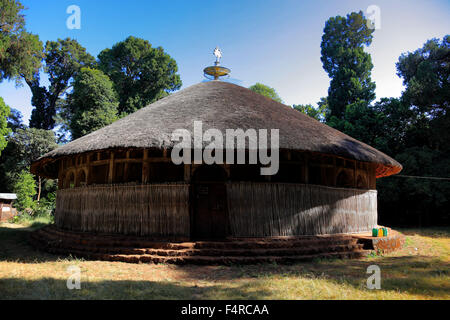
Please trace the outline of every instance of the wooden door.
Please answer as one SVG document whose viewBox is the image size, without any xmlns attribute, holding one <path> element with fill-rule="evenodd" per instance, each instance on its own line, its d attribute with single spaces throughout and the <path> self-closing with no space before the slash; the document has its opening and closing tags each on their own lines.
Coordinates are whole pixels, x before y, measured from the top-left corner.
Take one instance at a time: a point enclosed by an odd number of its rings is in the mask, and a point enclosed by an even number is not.
<svg viewBox="0 0 450 320">
<path fill-rule="evenodd" d="M 225 238 L 228 234 L 228 221 L 227 210 L 226 187 L 227 174 L 223 168 L 217 165 L 203 165 L 194 172 L 193 179 L 193 208 L 193 215 L 192 220 L 193 226 L 192 230 L 194 239 L 218 239 Z"/>
<path fill-rule="evenodd" d="M 224 183 L 199 183 L 195 185 L 195 196 L 194 237 L 197 239 L 216 239 L 225 238 L 227 235 L 227 230 L 228 226 L 226 206 L 226 188 Z"/>
</svg>

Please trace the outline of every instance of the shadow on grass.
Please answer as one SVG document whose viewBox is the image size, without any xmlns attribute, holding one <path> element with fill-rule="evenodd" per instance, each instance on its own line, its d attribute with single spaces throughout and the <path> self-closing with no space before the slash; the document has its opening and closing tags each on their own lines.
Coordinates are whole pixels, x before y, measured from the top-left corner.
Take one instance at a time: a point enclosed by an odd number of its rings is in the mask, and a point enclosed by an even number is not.
<svg viewBox="0 0 450 320">
<path fill-rule="evenodd" d="M 11 261 L 27 263 L 41 263 L 51 261 L 56 261 L 60 258 L 65 258 L 39 251 L 33 248 L 30 243 L 30 236 L 32 232 L 48 224 L 38 222 L 26 227 L 10 225 L 15 227 L 0 226 L 0 261 Z"/>
<path fill-rule="evenodd" d="M 38 300 L 61 299 L 104 299 L 108 300 L 112 299 L 116 300 L 137 299 L 159 299 L 163 300 L 172 299 L 215 299 L 215 297 L 229 297 L 232 299 L 266 299 L 270 298 L 270 292 L 265 290 L 248 290 L 243 286 L 230 287 L 216 286 L 218 285 L 203 287 L 192 285 L 183 285 L 175 282 L 135 281 L 92 281 L 86 282 L 81 279 L 81 289 L 68 290 L 66 280 L 48 278 L 44 278 L 37 280 L 28 280 L 13 278 L 7 278 L 5 279 L 0 279 L 0 288 L 2 288 L 2 299 L 27 299 Z"/>
<path fill-rule="evenodd" d="M 417 228 L 410 228 L 408 229 L 396 228 L 396 230 L 406 235 L 416 235 L 433 238 L 450 238 L 450 227 L 428 227 L 423 229 Z"/>
<path fill-rule="evenodd" d="M 181 266 L 177 267 L 187 279 L 207 281 L 212 279 L 216 280 L 229 281 L 247 279 L 270 278 L 268 279 L 293 278 L 320 279 L 332 282 L 339 285 L 345 284 L 361 290 L 366 290 L 366 280 L 372 274 L 367 274 L 367 268 L 371 265 L 379 265 L 381 272 L 382 291 L 404 292 L 437 298 L 441 298 L 450 295 L 450 284 L 449 280 L 450 270 L 450 264 L 437 258 L 426 256 L 411 256 L 391 257 L 387 256 L 371 260 L 323 260 L 307 263 L 298 263 L 290 265 L 262 264 L 256 265 L 227 267 L 223 266 L 202 267 L 201 271 L 196 266 Z"/>
<path fill-rule="evenodd" d="M 92 299 L 96 298 L 109 299 L 203 299 L 221 296 L 254 299 L 270 298 L 272 294 L 263 290 L 248 292 L 248 288 L 241 286 L 231 288 L 215 285 L 216 281 L 244 280 L 247 284 L 256 279 L 278 279 L 288 277 L 294 280 L 300 278 L 322 279 L 338 284 L 346 284 L 358 289 L 365 289 L 365 284 L 368 277 L 367 270 L 368 265 L 377 265 L 381 268 L 382 291 L 398 291 L 427 296 L 431 298 L 441 298 L 450 295 L 450 265 L 445 257 L 416 255 L 388 256 L 359 260 L 318 260 L 310 262 L 287 265 L 270 264 L 222 266 L 171 265 L 166 267 L 179 273 L 184 281 L 192 282 L 203 281 L 209 282 L 213 286 L 203 287 L 180 285 L 175 282 L 127 281 L 111 281 L 87 282 L 86 287 L 81 290 L 67 290 L 65 281 L 49 278 L 43 278 L 36 281 L 12 278 L 0 279 L 0 287 L 4 298 L 31 299 Z M 0 261 L 12 261 L 26 263 L 42 263 L 67 259 L 67 256 L 58 256 L 35 250 L 28 242 L 30 233 L 43 225 L 34 225 L 20 228 L 0 227 Z M 425 237 L 445 237 L 446 233 L 440 233 L 433 229 L 422 231 Z M 418 230 L 401 230 L 406 234 L 418 234 Z M 437 230 L 448 230 L 443 227 Z M 116 268 L 120 268 L 119 262 Z"/>
</svg>

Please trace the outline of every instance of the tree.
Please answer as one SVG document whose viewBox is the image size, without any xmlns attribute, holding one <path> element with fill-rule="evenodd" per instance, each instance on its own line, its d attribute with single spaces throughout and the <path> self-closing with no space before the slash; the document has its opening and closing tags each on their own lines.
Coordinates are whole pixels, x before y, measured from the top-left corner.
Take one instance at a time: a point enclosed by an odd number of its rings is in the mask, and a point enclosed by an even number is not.
<svg viewBox="0 0 450 320">
<path fill-rule="evenodd" d="M 6 146 L 7 144 L 7 136 L 11 131 L 8 126 L 7 117 L 9 116 L 10 112 L 10 108 L 5 104 L 3 99 L 0 96 L 0 156 L 2 151 Z"/>
<path fill-rule="evenodd" d="M 171 92 L 179 89 L 182 84 L 180 77 L 177 73 L 178 69 L 176 61 L 171 56 L 164 52 L 162 47 L 155 48 L 146 40 L 130 36 L 125 40 L 116 44 L 110 49 L 106 49 L 101 52 L 98 57 L 99 65 L 100 69 L 112 80 L 115 89 L 119 97 L 119 113 L 125 115 L 133 112 L 167 95 Z"/>
<path fill-rule="evenodd" d="M 25 28 L 25 21 L 23 11 L 24 7 L 19 1 L 11 0 L 2 0 L 0 3 L 0 82 L 4 79 L 8 79 L 15 80 L 18 85 L 22 78 L 30 79 L 39 69 L 41 65 L 42 56 L 42 44 L 38 36 L 27 32 Z"/>
<path fill-rule="evenodd" d="M 55 136 L 53 131 L 33 128 L 26 128 L 22 129 L 17 129 L 13 134 L 8 137 L 8 145 L 0 161 L 0 181 L 2 182 L 0 187 L 6 191 L 11 190 L 13 187 L 17 176 L 23 171 L 29 172 L 29 169 L 32 162 L 44 154 L 56 148 Z M 38 181 L 39 194 L 38 192 L 38 200 L 40 199 L 41 185 L 42 181 L 39 176 Z"/>
<path fill-rule="evenodd" d="M 25 79 L 30 88 L 33 95 L 31 104 L 35 107 L 32 111 L 30 122 L 30 127 L 41 129 L 50 130 L 55 127 L 55 118 L 60 100 L 61 96 L 65 94 L 71 86 L 73 79 L 82 67 L 91 67 L 95 65 L 95 59 L 74 39 L 67 38 L 63 40 L 59 39 L 56 41 L 47 41 L 44 52 L 45 56 L 45 66 L 44 70 L 48 75 L 50 84 L 48 88 L 40 85 L 39 73 L 35 73 L 31 79 Z"/>
<path fill-rule="evenodd" d="M 14 132 L 18 129 L 24 129 L 25 127 L 23 123 L 23 117 L 22 113 L 19 110 L 12 108 L 11 107 L 9 116 L 7 118 L 8 128 L 13 132 Z"/>
<path fill-rule="evenodd" d="M 371 44 L 374 30 L 367 28 L 367 21 L 364 17 L 361 11 L 358 13 L 353 12 L 345 17 L 338 16 L 330 18 L 326 23 L 321 44 L 321 59 L 324 69 L 328 74 L 331 79 L 330 85 L 328 93 L 329 117 L 343 118 L 347 106 L 356 103 L 361 104 L 363 100 L 367 106 L 375 97 L 375 83 L 371 81 L 371 70 L 373 66 L 371 60 L 370 54 L 364 52 L 364 46 L 368 46 Z"/>
<path fill-rule="evenodd" d="M 321 122 L 324 122 L 326 117 L 326 113 L 328 109 L 327 100 L 326 98 L 320 98 L 322 99 L 318 102 L 318 106 L 316 107 L 310 104 L 302 105 L 293 105 L 292 107 L 296 110 L 306 114 L 307 115 Z"/>
<path fill-rule="evenodd" d="M 32 174 L 24 170 L 17 175 L 13 190 L 17 197 L 15 204 L 18 210 L 22 211 L 26 209 L 33 209 L 34 205 L 33 197 L 36 195 L 36 187 L 34 179 Z"/>
<path fill-rule="evenodd" d="M 76 77 L 73 86 L 73 91 L 69 96 L 67 100 L 67 111 L 66 115 L 73 140 L 101 128 L 113 122 L 118 118 L 117 114 L 118 100 L 111 81 L 102 71 L 88 68 L 82 68 Z"/>
<path fill-rule="evenodd" d="M 449 85 L 450 73 L 450 38 L 447 34 L 442 40 L 436 39 L 429 40 L 420 48 L 413 52 L 405 53 L 400 56 L 397 66 L 398 75 L 403 78 L 405 89 L 401 97 L 402 104 L 408 106 L 406 111 L 394 106 L 390 108 L 389 118 L 396 121 L 386 125 L 386 132 L 393 136 L 397 137 L 398 141 L 392 141 L 390 145 L 397 145 L 392 154 L 404 167 L 403 174 L 411 176 L 432 177 L 450 177 L 450 147 L 448 143 L 450 136 L 450 117 L 449 113 L 450 89 Z M 399 211 L 399 203 L 405 206 L 401 212 L 406 212 L 401 216 L 404 220 L 427 225 L 439 223 L 448 225 L 450 221 L 450 215 L 448 209 L 450 205 L 450 182 L 443 180 L 392 177 L 380 183 L 381 208 L 393 211 Z M 395 192 L 398 195 L 395 200 L 391 197 Z M 388 130 L 393 127 L 397 128 L 393 132 Z"/>
<path fill-rule="evenodd" d="M 275 89 L 260 83 L 257 83 L 249 87 L 249 89 L 255 92 L 272 99 L 278 102 L 282 103 L 282 100 L 277 93 Z"/>
<path fill-rule="evenodd" d="M 449 111 L 450 103 L 450 36 L 448 35 L 441 40 L 437 39 L 433 39 L 426 42 L 423 47 L 411 53 L 402 54 L 396 66 L 398 75 L 403 78 L 403 83 L 406 88 L 402 96 L 405 102 L 416 108 L 415 110 L 417 117 L 421 117 L 429 129 L 427 130 L 430 147 L 437 149 L 447 148 L 450 135 L 450 115 Z"/>
<path fill-rule="evenodd" d="M 445 180 L 428 179 L 425 177 L 450 177 L 450 147 L 447 142 L 450 138 L 449 105 L 449 40 L 448 36 L 441 40 L 433 39 L 425 43 L 423 47 L 413 52 L 402 54 L 397 64 L 398 75 L 403 78 L 405 89 L 401 98 L 384 98 L 372 105 L 363 100 L 347 105 L 342 116 L 329 118 L 326 123 L 340 129 L 351 136 L 374 147 L 398 160 L 403 166 L 403 177 L 394 176 L 377 180 L 379 217 L 381 224 L 400 225 L 425 225 L 448 224 L 450 220 L 448 209 L 450 205 L 450 183 Z M 404 176 L 417 176 L 422 178 L 408 178 Z"/>
</svg>

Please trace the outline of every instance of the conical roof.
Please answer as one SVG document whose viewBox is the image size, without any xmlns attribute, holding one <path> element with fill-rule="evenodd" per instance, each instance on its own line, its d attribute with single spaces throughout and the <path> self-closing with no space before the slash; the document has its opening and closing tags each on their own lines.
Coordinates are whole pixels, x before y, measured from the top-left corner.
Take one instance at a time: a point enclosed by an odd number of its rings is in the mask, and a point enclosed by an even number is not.
<svg viewBox="0 0 450 320">
<path fill-rule="evenodd" d="M 117 121 L 105 127 L 57 148 L 46 154 L 33 164 L 34 172 L 39 173 L 40 164 L 59 157 L 100 150 L 122 148 L 171 148 L 176 142 L 171 141 L 172 133 L 177 129 L 186 129 L 190 131 L 193 138 L 193 121 L 202 121 L 204 131 L 211 128 L 219 129 L 224 135 L 227 129 L 279 129 L 279 145 L 280 149 L 307 151 L 340 156 L 346 158 L 378 164 L 377 177 L 398 173 L 402 167 L 397 161 L 372 147 L 353 138 L 285 105 L 263 96 L 243 87 L 226 82 L 216 81 L 210 81 L 197 84 L 172 94 Z"/>
</svg>

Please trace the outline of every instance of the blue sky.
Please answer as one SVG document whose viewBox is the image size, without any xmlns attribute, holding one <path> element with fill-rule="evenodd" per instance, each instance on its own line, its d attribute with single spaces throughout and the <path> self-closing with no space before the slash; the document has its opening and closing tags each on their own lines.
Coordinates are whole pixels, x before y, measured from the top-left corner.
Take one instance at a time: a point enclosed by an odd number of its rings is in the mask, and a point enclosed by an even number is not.
<svg viewBox="0 0 450 320">
<path fill-rule="evenodd" d="M 322 97 L 327 95 L 329 79 L 322 67 L 320 59 L 320 44 L 325 22 L 329 17 L 361 10 L 365 12 L 370 4 L 380 7 L 381 29 L 375 31 L 373 44 L 366 50 L 371 53 L 374 66 L 372 77 L 376 83 L 377 99 L 384 97 L 398 97 L 403 89 L 401 80 L 396 75 L 395 65 L 400 54 L 421 47 L 426 40 L 434 37 L 441 38 L 450 32 L 450 0 L 388 0 L 343 0 L 339 1 L 259 0 L 224 0 L 220 1 L 204 0 L 129 0 L 125 1 L 113 0 L 69 0 L 25 0 L 27 29 L 38 35 L 43 42 L 68 37 L 76 38 L 93 56 L 131 35 L 149 40 L 153 46 L 162 46 L 177 62 L 184 87 L 203 81 L 202 69 L 214 61 L 213 50 L 217 45 L 223 50 L 222 65 L 232 69 L 232 76 L 241 86 L 249 86 L 258 82 L 274 87 L 286 104 L 316 103 Z M 0 86 L 0 95 L 8 105 L 21 111 L 27 123 L 31 112 L 31 93 L 27 86 L 16 88 L 13 82 L 4 81 Z M 70 30 L 66 28 L 67 7 L 74 4 L 81 8 L 81 30 Z"/>
</svg>

